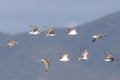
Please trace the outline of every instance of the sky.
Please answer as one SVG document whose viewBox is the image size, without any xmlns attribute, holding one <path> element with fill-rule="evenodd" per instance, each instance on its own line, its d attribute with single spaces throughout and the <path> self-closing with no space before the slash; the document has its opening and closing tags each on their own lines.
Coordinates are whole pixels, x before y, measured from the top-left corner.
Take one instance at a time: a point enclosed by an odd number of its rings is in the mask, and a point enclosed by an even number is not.
<svg viewBox="0 0 120 80">
<path fill-rule="evenodd" d="M 34 25 L 38 26 L 41 31 L 45 30 L 44 29 L 44 25 L 47 25 L 52 26 L 56 28 L 63 28 L 66 26 L 72 26 L 81 25 L 87 22 L 90 22 L 101 17 L 105 16 L 105 15 L 119 11 L 120 11 L 120 0 L 82 0 L 0 0 L 0 31 L 4 33 L 14 34 L 19 33 L 27 32 L 31 30 L 28 26 L 29 25 Z"/>
</svg>

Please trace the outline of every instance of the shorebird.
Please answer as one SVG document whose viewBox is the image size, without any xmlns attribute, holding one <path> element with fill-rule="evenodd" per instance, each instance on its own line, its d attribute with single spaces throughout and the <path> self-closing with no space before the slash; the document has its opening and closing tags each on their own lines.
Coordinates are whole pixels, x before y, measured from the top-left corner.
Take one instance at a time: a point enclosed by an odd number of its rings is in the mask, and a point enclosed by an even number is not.
<svg viewBox="0 0 120 80">
<path fill-rule="evenodd" d="M 44 63 L 46 72 L 48 72 L 49 62 L 49 58 L 45 58 L 37 61 L 40 61 Z"/>
<path fill-rule="evenodd" d="M 106 62 L 110 62 L 117 61 L 119 60 L 115 58 L 112 53 L 106 52 L 104 53 L 108 55 L 106 59 L 103 60 Z"/>
<path fill-rule="evenodd" d="M 10 48 L 17 45 L 19 43 L 15 40 L 10 40 L 7 45 L 8 47 L 9 48 Z"/>
<path fill-rule="evenodd" d="M 52 27 L 44 26 L 44 27 L 48 29 L 48 34 L 47 32 L 46 36 L 55 36 L 56 35 Z"/>
<path fill-rule="evenodd" d="M 60 54 L 61 56 L 59 59 L 59 61 L 66 62 L 71 60 L 71 59 L 68 54 Z"/>
<path fill-rule="evenodd" d="M 68 35 L 77 35 L 78 33 L 75 27 L 66 27 L 67 31 L 68 29 L 69 31 Z"/>
<path fill-rule="evenodd" d="M 93 42 L 106 36 L 107 35 L 101 34 L 97 34 L 91 37 L 93 38 L 92 42 Z"/>
<path fill-rule="evenodd" d="M 40 32 L 37 26 L 32 26 L 30 24 L 29 27 L 33 28 L 31 29 L 33 30 L 28 33 L 34 35 L 40 34 Z"/>
<path fill-rule="evenodd" d="M 82 50 L 81 48 L 82 58 L 78 58 L 78 60 L 88 60 L 89 59 L 88 54 L 88 52 L 86 48 L 83 48 Z"/>
</svg>

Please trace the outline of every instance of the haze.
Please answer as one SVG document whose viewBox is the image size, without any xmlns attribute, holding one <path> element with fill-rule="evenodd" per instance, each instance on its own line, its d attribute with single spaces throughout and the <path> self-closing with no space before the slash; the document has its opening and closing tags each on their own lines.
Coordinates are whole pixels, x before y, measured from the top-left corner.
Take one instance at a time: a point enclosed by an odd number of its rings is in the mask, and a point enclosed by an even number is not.
<svg viewBox="0 0 120 80">
<path fill-rule="evenodd" d="M 6 33 L 13 34 L 26 32 L 30 30 L 28 26 L 29 25 L 33 25 L 40 26 L 38 27 L 42 30 L 44 30 L 43 26 L 46 25 L 51 25 L 54 27 L 64 28 L 66 26 L 71 25 L 75 26 L 77 25 L 81 25 L 87 22 L 91 22 L 92 21 L 108 14 L 116 12 L 120 10 L 120 4 L 119 6 L 120 0 L 99 0 L 101 1 L 95 0 L 19 0 L 21 1 L 15 0 L 1 0 L 0 3 L 0 31 Z"/>
</svg>

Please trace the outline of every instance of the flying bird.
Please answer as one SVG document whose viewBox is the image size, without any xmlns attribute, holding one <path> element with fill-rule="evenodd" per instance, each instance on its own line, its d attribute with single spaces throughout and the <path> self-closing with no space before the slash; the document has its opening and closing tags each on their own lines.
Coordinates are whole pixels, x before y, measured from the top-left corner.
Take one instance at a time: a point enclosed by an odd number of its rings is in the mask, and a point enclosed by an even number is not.
<svg viewBox="0 0 120 80">
<path fill-rule="evenodd" d="M 68 29 L 69 31 L 68 35 L 77 35 L 78 33 L 75 27 L 66 27 L 67 31 Z"/>
<path fill-rule="evenodd" d="M 101 34 L 97 34 L 91 37 L 93 38 L 92 42 L 96 42 L 95 41 L 100 39 L 106 36 L 107 35 Z"/>
<path fill-rule="evenodd" d="M 81 49 L 82 57 L 80 58 L 77 59 L 79 60 L 88 60 L 89 59 L 88 54 L 88 52 L 86 48 L 82 48 L 84 49 Z"/>
<path fill-rule="evenodd" d="M 10 40 L 7 44 L 8 48 L 10 48 L 17 45 L 19 43 L 15 40 Z"/>
<path fill-rule="evenodd" d="M 48 29 L 48 34 L 47 32 L 46 36 L 55 36 L 56 35 L 53 28 L 52 27 L 44 26 L 44 27 Z"/>
<path fill-rule="evenodd" d="M 49 62 L 49 58 L 46 58 L 39 60 L 44 63 L 46 72 L 48 72 Z"/>
<path fill-rule="evenodd" d="M 108 55 L 107 58 L 104 59 L 105 62 L 110 62 L 117 61 L 119 60 L 115 58 L 112 53 L 106 52 L 104 53 Z"/>
<path fill-rule="evenodd" d="M 60 56 L 59 61 L 66 62 L 71 60 L 71 59 L 68 54 L 61 54 L 61 58 Z"/>
<path fill-rule="evenodd" d="M 32 30 L 28 33 L 34 35 L 40 34 L 40 32 L 37 26 L 33 26 L 29 25 L 29 28 L 30 26 Z"/>
</svg>

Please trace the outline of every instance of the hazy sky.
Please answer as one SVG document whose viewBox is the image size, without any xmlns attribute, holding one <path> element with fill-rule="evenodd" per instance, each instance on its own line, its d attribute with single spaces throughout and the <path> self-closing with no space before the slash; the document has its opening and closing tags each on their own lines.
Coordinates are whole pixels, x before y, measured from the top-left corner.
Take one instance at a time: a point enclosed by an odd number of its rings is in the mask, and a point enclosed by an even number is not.
<svg viewBox="0 0 120 80">
<path fill-rule="evenodd" d="M 5 33 L 12 33 L 10 34 L 25 32 L 25 31 L 29 31 L 31 29 L 27 26 L 29 25 L 33 25 L 40 26 L 38 27 L 42 30 L 44 29 L 43 26 L 46 25 L 51 25 L 55 27 L 64 27 L 68 25 L 78 25 L 86 23 L 99 18 L 108 14 L 111 13 L 115 12 L 120 11 L 120 0 L 0 0 L 0 31 L 1 31 Z"/>
</svg>

